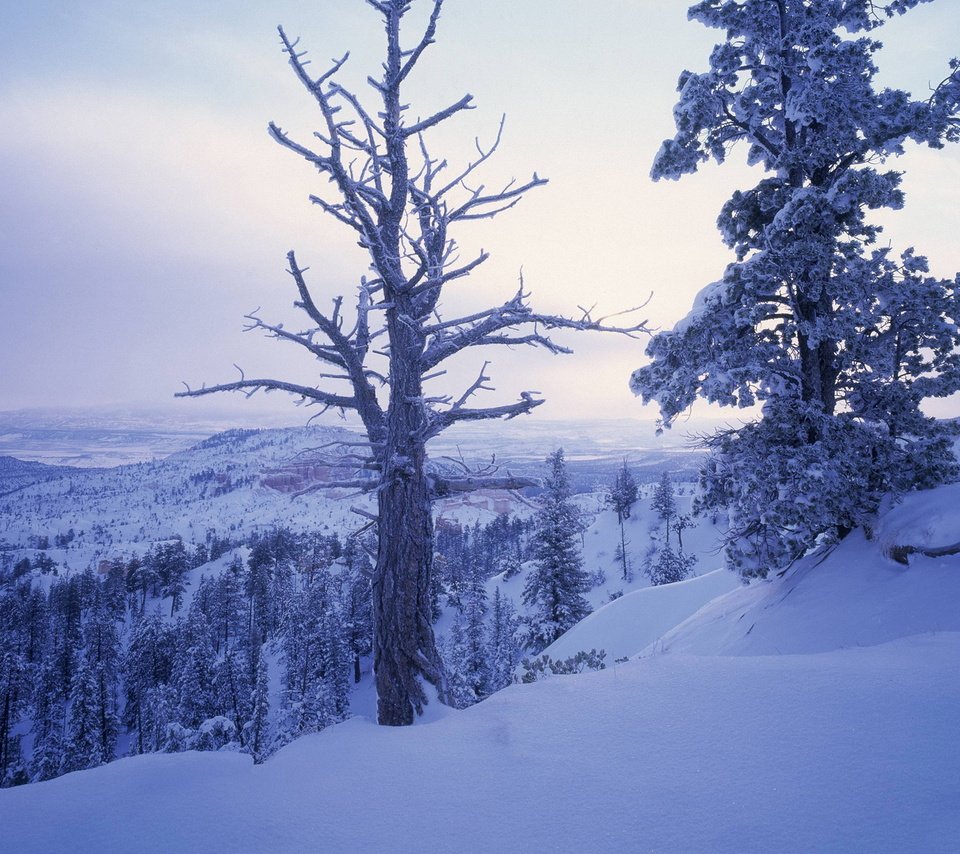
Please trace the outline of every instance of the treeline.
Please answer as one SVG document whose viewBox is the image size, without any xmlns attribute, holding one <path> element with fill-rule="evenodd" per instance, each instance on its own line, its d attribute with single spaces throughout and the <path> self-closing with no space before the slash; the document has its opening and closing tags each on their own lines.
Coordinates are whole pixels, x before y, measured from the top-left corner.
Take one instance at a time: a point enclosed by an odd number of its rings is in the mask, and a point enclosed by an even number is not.
<svg viewBox="0 0 960 854">
<path fill-rule="evenodd" d="M 194 547 L 178 539 L 155 544 L 143 555 L 67 575 L 43 562 L 44 575 L 27 558 L 0 570 L 0 783 L 5 786 L 48 779 L 70 771 L 94 767 L 122 755 L 163 751 L 235 749 L 260 759 L 298 736 L 346 718 L 352 684 L 361 680 L 363 662 L 372 652 L 371 544 L 337 535 L 297 534 L 280 527 L 240 544 L 215 537 Z M 487 526 L 439 526 L 434 591 L 434 619 L 449 605 L 462 620 L 487 607 L 481 592 L 485 579 L 524 560 L 530 524 L 502 517 Z M 517 657 L 507 638 L 517 626 L 509 605 L 493 602 L 491 637 L 484 654 L 499 663 L 496 676 L 471 687 L 472 697 L 484 696 L 509 681 Z M 188 573 L 231 552 L 233 557 L 190 586 Z"/>
</svg>

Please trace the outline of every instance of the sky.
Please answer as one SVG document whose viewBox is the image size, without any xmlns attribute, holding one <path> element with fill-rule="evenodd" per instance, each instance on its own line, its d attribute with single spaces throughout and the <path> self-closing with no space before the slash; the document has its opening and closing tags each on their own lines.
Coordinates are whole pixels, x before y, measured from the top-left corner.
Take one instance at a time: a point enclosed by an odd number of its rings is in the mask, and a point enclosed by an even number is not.
<svg viewBox="0 0 960 854">
<path fill-rule="evenodd" d="M 345 78 L 366 96 L 365 76 L 378 73 L 382 30 L 377 15 L 360 0 L 260 3 L 94 0 L 82 3 L 36 0 L 0 10 L 0 408 L 134 404 L 188 407 L 199 415 L 209 399 L 172 401 L 184 381 L 194 386 L 236 379 L 236 370 L 313 384 L 314 363 L 288 346 L 242 331 L 244 314 L 259 307 L 264 320 L 298 324 L 284 254 L 295 248 L 319 302 L 352 292 L 367 263 L 346 233 L 307 202 L 322 186 L 311 168 L 267 138 L 268 120 L 305 139 L 318 125 L 315 106 L 293 77 L 279 49 L 276 24 L 301 37 L 316 65 L 351 50 Z M 447 0 L 437 37 L 406 92 L 413 111 L 426 115 L 470 92 L 478 106 L 437 133 L 433 149 L 458 164 L 472 156 L 475 137 L 489 142 L 505 113 L 503 145 L 483 176 L 488 186 L 537 173 L 551 180 L 493 223 L 476 224 L 457 235 L 465 255 L 485 248 L 493 257 L 475 276 L 454 286 L 445 302 L 447 316 L 502 302 L 515 292 L 521 269 L 538 311 L 576 314 L 578 304 L 605 314 L 650 300 L 640 317 L 668 329 L 688 311 L 694 296 L 732 260 L 715 230 L 716 215 L 729 194 L 758 180 L 738 156 L 679 182 L 650 182 L 649 167 L 663 137 L 672 136 L 676 78 L 683 68 L 703 69 L 718 34 L 686 20 L 686 3 L 673 0 Z M 626 387 L 630 372 L 644 362 L 644 341 L 614 336 L 560 335 L 576 354 L 558 357 L 526 348 L 471 354 L 429 391 L 458 395 L 488 357 L 495 389 L 478 404 L 510 403 L 521 390 L 539 390 L 549 401 L 537 413 L 544 418 L 655 417 Z M 916 245 L 941 276 L 960 270 L 960 150 L 912 150 L 896 164 L 906 172 L 907 207 L 882 218 L 894 246 Z M 882 30 L 881 82 L 921 93 L 943 77 L 960 28 L 960 2 L 935 0 Z M 279 394 L 237 404 L 305 417 Z M 949 402 L 940 414 L 960 415 L 960 404 Z"/>
</svg>

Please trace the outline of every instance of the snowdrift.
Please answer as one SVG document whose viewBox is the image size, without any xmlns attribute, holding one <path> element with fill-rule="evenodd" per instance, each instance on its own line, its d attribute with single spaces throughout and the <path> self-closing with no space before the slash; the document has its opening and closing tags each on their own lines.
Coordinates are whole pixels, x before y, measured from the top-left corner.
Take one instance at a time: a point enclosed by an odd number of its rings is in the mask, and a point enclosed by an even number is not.
<svg viewBox="0 0 960 854">
<path fill-rule="evenodd" d="M 909 495 L 880 519 L 873 540 L 868 540 L 862 530 L 855 531 L 829 553 L 809 555 L 779 578 L 745 587 L 721 597 L 656 641 L 658 651 L 685 652 L 703 655 L 772 655 L 820 652 L 880 644 L 900 638 L 932 632 L 960 632 L 960 555 L 929 557 L 914 553 L 906 566 L 889 557 L 896 545 L 932 551 L 960 540 L 960 483 Z M 960 660 L 956 678 L 960 679 Z"/>
<path fill-rule="evenodd" d="M 601 649 L 606 650 L 608 663 L 615 659 L 634 655 L 717 597 L 741 586 L 739 579 L 734 573 L 721 569 L 673 584 L 635 590 L 601 607 L 568 631 L 544 651 L 553 659 L 565 659 L 582 650 Z"/>
</svg>

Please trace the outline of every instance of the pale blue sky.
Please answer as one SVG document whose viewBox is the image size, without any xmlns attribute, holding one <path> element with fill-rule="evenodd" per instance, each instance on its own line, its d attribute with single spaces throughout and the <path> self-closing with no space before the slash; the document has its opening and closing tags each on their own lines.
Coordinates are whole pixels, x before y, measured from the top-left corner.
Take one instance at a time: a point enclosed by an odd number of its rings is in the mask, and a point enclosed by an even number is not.
<svg viewBox="0 0 960 854">
<path fill-rule="evenodd" d="M 39 405 L 169 401 L 181 380 L 214 382 L 234 378 L 233 361 L 252 373 L 309 379 L 313 366 L 287 347 L 240 331 L 243 313 L 262 305 L 264 319 L 294 320 L 283 254 L 294 247 L 321 294 L 350 293 L 365 264 L 348 237 L 326 222 L 305 198 L 317 187 L 313 172 L 266 138 L 268 120 L 306 135 L 315 127 L 314 109 L 284 64 L 275 33 L 276 23 L 299 35 L 318 61 L 351 50 L 350 75 L 358 84 L 375 69 L 382 35 L 376 15 L 359 0 L 240 4 L 224 2 L 58 2 L 5 3 L 0 15 L 0 377 L 0 410 Z M 719 207 L 733 189 L 756 181 L 737 161 L 678 183 L 651 184 L 649 165 L 662 137 L 672 134 L 673 86 L 682 67 L 702 68 L 716 34 L 686 21 L 686 2 L 642 0 L 448 0 L 436 44 L 407 93 L 415 111 L 426 113 L 470 91 L 479 107 L 440 135 L 436 147 L 454 162 L 471 156 L 473 135 L 490 138 L 502 112 L 508 114 L 503 148 L 486 173 L 488 183 L 537 171 L 552 182 L 499 220 L 460 235 L 466 251 L 483 247 L 494 253 L 490 264 L 448 299 L 449 311 L 499 302 L 513 292 L 521 265 L 537 306 L 549 311 L 573 311 L 579 302 L 617 310 L 655 293 L 647 312 L 652 322 L 669 327 L 687 311 L 694 294 L 731 260 L 713 226 Z M 512 400 L 521 389 L 539 389 L 550 401 L 539 413 L 547 417 L 645 415 L 626 387 L 629 372 L 643 361 L 643 341 L 570 339 L 578 354 L 557 359 L 530 351 L 493 353 L 494 403 Z M 907 210 L 885 218 L 895 245 L 915 244 L 944 276 L 960 268 L 960 151 L 913 152 L 905 159 Z M 883 82 L 920 92 L 941 77 L 950 54 L 960 53 L 960 1 L 936 0 L 884 29 Z M 461 366 L 471 378 L 483 356 Z"/>
</svg>

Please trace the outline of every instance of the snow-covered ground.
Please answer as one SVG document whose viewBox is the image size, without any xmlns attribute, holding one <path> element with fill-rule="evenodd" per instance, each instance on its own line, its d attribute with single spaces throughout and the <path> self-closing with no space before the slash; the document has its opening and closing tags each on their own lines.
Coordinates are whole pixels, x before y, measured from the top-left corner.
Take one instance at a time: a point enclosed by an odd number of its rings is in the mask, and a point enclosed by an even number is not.
<svg viewBox="0 0 960 854">
<path fill-rule="evenodd" d="M 955 543 L 960 514 L 955 486 L 910 496 L 882 520 L 872 541 L 857 531 L 832 552 L 805 557 L 781 577 L 724 593 L 650 645 L 647 621 L 683 600 L 687 611 L 722 576 L 704 575 L 682 584 L 629 592 L 577 627 L 591 646 L 647 651 L 607 670 L 513 686 L 466 711 L 432 710 L 429 723 L 405 729 L 383 729 L 360 717 L 295 742 L 258 767 L 239 754 L 212 753 L 143 756 L 0 793 L 0 832 L 5 850 L 21 852 L 88 851 L 584 852 L 957 851 L 960 838 L 960 607 L 960 556 L 911 557 L 909 567 L 887 558 L 891 544 L 931 549 Z M 628 612 L 636 616 L 636 637 L 630 639 Z"/>
</svg>

